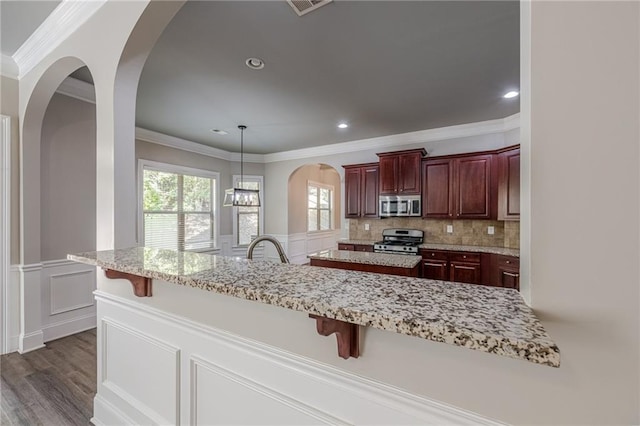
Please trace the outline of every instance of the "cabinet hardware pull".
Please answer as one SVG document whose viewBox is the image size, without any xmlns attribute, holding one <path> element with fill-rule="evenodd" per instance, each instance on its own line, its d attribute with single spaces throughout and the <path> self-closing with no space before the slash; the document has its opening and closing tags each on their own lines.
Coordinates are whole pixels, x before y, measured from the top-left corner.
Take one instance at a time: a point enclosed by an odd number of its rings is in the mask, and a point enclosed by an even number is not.
<svg viewBox="0 0 640 426">
<path fill-rule="evenodd" d="M 508 260 L 504 263 L 508 264 L 512 263 Z"/>
<path fill-rule="evenodd" d="M 465 255 L 463 255 L 463 258 L 465 259 L 468 257 Z"/>
<path fill-rule="evenodd" d="M 519 274 L 515 273 L 512 273 L 504 271 L 502 272 L 507 276 L 516 278 L 519 277 Z"/>
</svg>

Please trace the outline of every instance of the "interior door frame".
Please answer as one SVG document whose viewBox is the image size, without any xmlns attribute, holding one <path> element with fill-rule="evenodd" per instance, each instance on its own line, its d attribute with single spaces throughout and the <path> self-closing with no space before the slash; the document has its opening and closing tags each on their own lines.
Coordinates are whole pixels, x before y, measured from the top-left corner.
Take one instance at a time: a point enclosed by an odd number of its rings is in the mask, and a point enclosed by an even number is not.
<svg viewBox="0 0 640 426">
<path fill-rule="evenodd" d="M 9 325 L 10 321 L 9 314 L 9 300 L 10 260 L 11 230 L 10 225 L 11 193 L 11 117 L 0 114 L 1 127 L 0 140 L 0 154 L 1 161 L 0 168 L 0 235 L 2 235 L 0 243 L 0 316 L 2 319 L 2 325 L 0 328 L 0 353 L 4 354 L 9 351 Z"/>
</svg>

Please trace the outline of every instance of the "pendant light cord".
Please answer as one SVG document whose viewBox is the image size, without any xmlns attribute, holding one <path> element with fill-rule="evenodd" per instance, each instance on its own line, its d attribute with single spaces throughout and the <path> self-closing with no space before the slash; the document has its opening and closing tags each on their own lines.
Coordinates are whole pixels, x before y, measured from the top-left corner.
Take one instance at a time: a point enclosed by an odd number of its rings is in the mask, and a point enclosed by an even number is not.
<svg viewBox="0 0 640 426">
<path fill-rule="evenodd" d="M 238 127 L 241 131 L 241 176 L 240 187 L 243 189 L 243 163 L 243 135 L 244 131 L 246 128 L 247 127 L 243 125 L 239 125 Z"/>
</svg>

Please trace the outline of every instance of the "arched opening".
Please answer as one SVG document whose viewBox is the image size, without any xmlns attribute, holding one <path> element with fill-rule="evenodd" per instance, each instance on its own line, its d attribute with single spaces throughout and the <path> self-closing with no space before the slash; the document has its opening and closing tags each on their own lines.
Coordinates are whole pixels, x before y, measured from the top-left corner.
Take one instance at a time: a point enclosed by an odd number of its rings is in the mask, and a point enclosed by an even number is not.
<svg viewBox="0 0 640 426">
<path fill-rule="evenodd" d="M 335 248 L 337 239 L 340 233 L 341 223 L 340 213 L 342 196 L 340 175 L 335 168 L 326 164 L 317 163 L 303 165 L 292 172 L 288 179 L 287 200 L 288 233 L 289 239 L 288 253 L 292 263 L 307 263 L 307 255 L 317 251 Z"/>
</svg>

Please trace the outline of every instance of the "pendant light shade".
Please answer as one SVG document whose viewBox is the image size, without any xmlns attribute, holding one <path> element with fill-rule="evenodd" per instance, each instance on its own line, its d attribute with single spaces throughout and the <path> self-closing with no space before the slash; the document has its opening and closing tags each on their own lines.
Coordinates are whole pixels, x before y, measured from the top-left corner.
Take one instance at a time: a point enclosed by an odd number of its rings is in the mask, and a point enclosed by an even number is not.
<svg viewBox="0 0 640 426">
<path fill-rule="evenodd" d="M 241 125 L 238 126 L 241 132 L 241 178 L 238 187 L 225 190 L 225 195 L 223 205 L 224 206 L 260 207 L 259 190 L 247 189 L 243 188 L 243 133 L 247 126 Z"/>
</svg>

